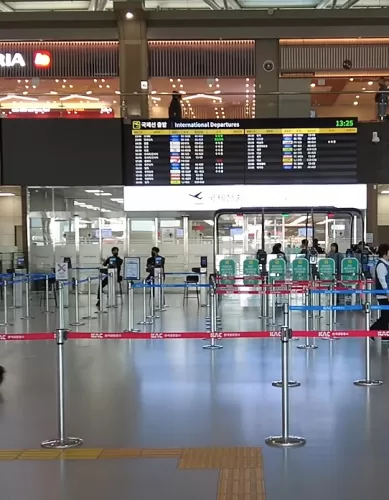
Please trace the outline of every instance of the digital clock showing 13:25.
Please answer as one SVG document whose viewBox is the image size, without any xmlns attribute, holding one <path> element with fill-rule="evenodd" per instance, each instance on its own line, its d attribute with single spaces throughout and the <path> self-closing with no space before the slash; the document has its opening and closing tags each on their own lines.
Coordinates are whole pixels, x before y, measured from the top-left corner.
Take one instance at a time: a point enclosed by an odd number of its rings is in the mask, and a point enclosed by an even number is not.
<svg viewBox="0 0 389 500">
<path fill-rule="evenodd" d="M 351 119 L 338 119 L 340 120 L 336 120 L 335 125 L 337 127 L 354 127 L 355 125 L 355 120 Z"/>
</svg>

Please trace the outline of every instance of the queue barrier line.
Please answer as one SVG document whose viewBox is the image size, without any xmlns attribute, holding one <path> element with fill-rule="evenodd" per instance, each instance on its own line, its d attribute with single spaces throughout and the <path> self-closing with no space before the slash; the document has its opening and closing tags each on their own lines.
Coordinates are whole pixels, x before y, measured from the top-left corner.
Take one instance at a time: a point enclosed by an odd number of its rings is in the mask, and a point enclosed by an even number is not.
<svg viewBox="0 0 389 500">
<path fill-rule="evenodd" d="M 239 332 L 235 331 L 227 332 L 144 332 L 140 333 L 126 332 L 75 332 L 67 331 L 66 336 L 66 340 L 167 340 L 210 339 L 224 339 L 228 340 L 241 339 L 264 339 L 281 338 L 282 334 L 280 329 L 279 331 L 245 331 Z M 351 330 L 334 331 L 316 330 L 309 331 L 301 330 L 293 330 L 291 338 L 303 336 L 313 338 L 360 338 L 377 337 L 375 338 L 389 337 L 389 331 Z M 56 332 L 42 333 L 22 333 L 0 334 L 0 341 L 55 341 L 57 337 Z"/>
<path fill-rule="evenodd" d="M 189 287 L 196 288 L 209 288 L 212 286 L 209 284 L 191 283 L 185 284 L 187 283 L 177 284 L 154 284 L 138 283 L 134 283 L 133 286 L 134 289 L 153 288 L 191 288 Z"/>
<path fill-rule="evenodd" d="M 364 307 L 361 305 L 338 306 L 309 306 L 303 305 L 301 306 L 290 306 L 289 309 L 291 311 L 363 311 Z M 377 308 L 381 306 L 376 306 Z"/>
</svg>

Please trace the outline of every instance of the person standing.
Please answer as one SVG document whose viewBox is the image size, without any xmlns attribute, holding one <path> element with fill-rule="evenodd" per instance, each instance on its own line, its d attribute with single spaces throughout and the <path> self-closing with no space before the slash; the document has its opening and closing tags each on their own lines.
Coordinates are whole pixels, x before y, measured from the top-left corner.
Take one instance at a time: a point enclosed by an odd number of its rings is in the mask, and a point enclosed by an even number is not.
<svg viewBox="0 0 389 500">
<path fill-rule="evenodd" d="M 378 255 L 379 259 L 376 265 L 375 272 L 375 289 L 380 291 L 380 293 L 376 295 L 379 306 L 389 306 L 389 244 L 380 244 L 378 250 Z M 389 310 L 381 310 L 380 317 L 371 325 L 370 330 L 376 331 L 381 330 L 385 331 L 389 329 Z M 383 338 L 383 340 L 389 340 L 389 336 Z M 374 337 L 372 337 L 373 341 Z"/>
<path fill-rule="evenodd" d="M 377 114 L 378 120 L 382 121 L 386 118 L 387 114 L 388 100 L 389 96 L 388 95 L 388 86 L 384 78 L 380 78 L 378 83 L 379 87 L 378 91 L 375 96 L 375 101 L 377 105 Z"/>
<path fill-rule="evenodd" d="M 169 106 L 169 119 L 176 119 L 181 120 L 182 118 L 181 98 L 181 94 L 176 91 L 175 90 L 172 94 L 172 99 Z"/>
<path fill-rule="evenodd" d="M 111 249 L 112 255 L 103 262 L 103 266 L 110 268 L 117 268 L 117 281 L 120 282 L 122 281 L 122 277 L 120 274 L 123 261 L 119 256 L 119 251 L 118 247 L 114 247 Z M 98 301 L 97 299 L 96 307 L 100 308 L 100 287 L 99 285 L 97 293 Z M 108 274 L 102 281 L 101 285 L 103 290 L 108 283 Z"/>
<path fill-rule="evenodd" d="M 151 257 L 148 258 L 146 266 L 146 270 L 149 274 L 147 278 L 147 282 L 148 281 L 155 276 L 155 267 L 162 268 L 162 275 L 164 278 L 165 268 L 165 258 L 159 255 L 160 249 L 157 247 L 153 247 L 151 250 Z"/>
</svg>

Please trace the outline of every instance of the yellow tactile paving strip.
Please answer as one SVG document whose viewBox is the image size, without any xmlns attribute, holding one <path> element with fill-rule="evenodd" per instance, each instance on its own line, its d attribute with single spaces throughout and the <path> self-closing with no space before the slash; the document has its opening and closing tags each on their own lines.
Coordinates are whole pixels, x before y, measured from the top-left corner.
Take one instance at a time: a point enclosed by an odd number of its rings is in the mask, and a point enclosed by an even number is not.
<svg viewBox="0 0 389 500">
<path fill-rule="evenodd" d="M 17 450 L 0 450 L 0 461 L 22 460 L 26 461 L 65 460 L 99 460 L 122 459 L 134 459 L 149 458 L 153 459 L 168 458 L 178 459 L 178 468 L 187 470 L 194 469 L 219 469 L 219 475 L 217 500 L 265 500 L 265 491 L 263 477 L 263 463 L 261 449 L 252 447 L 228 448 L 193 448 L 181 449 L 177 448 L 167 449 L 120 449 L 84 448 L 83 447 L 65 450 L 51 450 L 39 449 Z"/>
<path fill-rule="evenodd" d="M 29 449 L 27 450 L 0 450 L 0 461 L 21 460 L 56 460 L 61 459 L 84 460 L 112 459 L 147 458 L 174 458 L 178 459 L 182 456 L 183 449 L 110 449 L 94 448 L 88 449 L 83 447 L 64 450 Z"/>
<path fill-rule="evenodd" d="M 259 448 L 241 447 L 243 448 L 196 448 L 184 449 L 179 464 L 179 468 L 184 469 L 223 469 L 246 468 L 262 468 L 262 456 Z"/>
<path fill-rule="evenodd" d="M 218 487 L 217 500 L 265 500 L 265 492 L 263 478 L 263 473 L 261 468 L 237 468 L 235 469 L 224 469 L 220 471 Z"/>
</svg>

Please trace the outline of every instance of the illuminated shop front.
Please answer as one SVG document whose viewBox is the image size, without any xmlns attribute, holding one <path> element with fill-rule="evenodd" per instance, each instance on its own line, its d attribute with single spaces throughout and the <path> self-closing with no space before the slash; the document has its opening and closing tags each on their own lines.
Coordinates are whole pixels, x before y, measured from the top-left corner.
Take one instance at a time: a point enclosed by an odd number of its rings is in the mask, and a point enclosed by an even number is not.
<svg viewBox="0 0 389 500">
<path fill-rule="evenodd" d="M 120 93 L 118 73 L 118 42 L 0 42 L 0 113 L 3 118 L 111 118 L 120 116 Z"/>
</svg>

